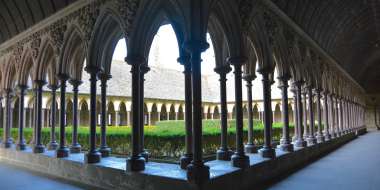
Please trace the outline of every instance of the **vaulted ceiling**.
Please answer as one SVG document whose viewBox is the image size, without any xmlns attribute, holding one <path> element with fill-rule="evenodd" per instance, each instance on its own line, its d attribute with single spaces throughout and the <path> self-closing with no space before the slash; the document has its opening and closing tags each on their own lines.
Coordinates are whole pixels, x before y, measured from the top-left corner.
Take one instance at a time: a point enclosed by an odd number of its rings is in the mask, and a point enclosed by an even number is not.
<svg viewBox="0 0 380 190">
<path fill-rule="evenodd" d="M 77 0 L 0 0 L 0 44 L 25 30 L 61 9 L 76 1 Z"/>
<path fill-rule="evenodd" d="M 340 65 L 369 93 L 380 92 L 380 1 L 378 0 L 281 0 L 271 0 L 283 11 L 326 51 L 337 60 Z"/>
</svg>

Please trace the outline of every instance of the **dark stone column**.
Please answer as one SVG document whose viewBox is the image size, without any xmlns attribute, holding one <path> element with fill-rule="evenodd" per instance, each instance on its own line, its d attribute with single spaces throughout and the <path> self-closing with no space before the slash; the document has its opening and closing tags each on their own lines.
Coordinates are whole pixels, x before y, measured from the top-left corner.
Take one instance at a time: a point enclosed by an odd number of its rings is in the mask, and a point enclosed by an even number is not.
<svg viewBox="0 0 380 190">
<path fill-rule="evenodd" d="M 36 153 L 43 153 L 45 150 L 45 148 L 43 144 L 42 143 L 42 120 L 42 89 L 46 82 L 42 80 L 37 80 L 36 82 L 35 80 L 36 88 L 36 95 L 37 103 L 36 108 L 37 106 L 36 119 L 36 140 L 35 145 L 33 148 L 33 152 Z"/>
<path fill-rule="evenodd" d="M 66 147 L 65 142 L 65 127 L 66 121 L 65 123 L 66 105 L 66 83 L 69 77 L 67 75 L 63 74 L 59 74 L 58 77 L 60 81 L 60 124 L 60 133 L 59 146 L 57 150 L 56 151 L 56 156 L 59 158 L 68 157 L 69 155 L 69 149 Z"/>
<path fill-rule="evenodd" d="M 136 56 L 129 56 L 126 58 L 126 62 L 131 65 L 132 81 L 132 138 L 132 152 L 131 156 L 127 160 L 126 167 L 127 171 L 141 171 L 145 169 L 145 159 L 140 154 L 140 142 L 141 144 L 140 137 L 140 130 L 139 121 L 140 123 L 139 115 L 141 114 L 140 109 L 140 99 L 139 95 L 140 85 L 140 65 L 145 63 L 146 61 L 144 57 Z"/>
<path fill-rule="evenodd" d="M 236 152 L 232 155 L 231 160 L 232 165 L 235 167 L 245 168 L 249 166 L 249 157 L 245 155 L 244 149 L 243 138 L 243 120 L 242 99 L 242 69 L 241 67 L 245 60 L 245 58 L 238 57 L 236 58 L 229 58 L 229 62 L 234 66 L 235 86 L 235 96 L 236 130 Z"/>
<path fill-rule="evenodd" d="M 335 122 L 334 103 L 333 96 L 331 93 L 329 96 L 329 103 L 330 109 L 329 109 L 330 111 L 329 118 L 331 118 L 331 138 L 333 138 L 331 139 L 336 138 L 335 127 Z"/>
<path fill-rule="evenodd" d="M 296 81 L 298 82 L 294 82 L 294 84 L 296 88 L 296 98 L 297 116 L 297 123 L 298 133 L 296 142 L 293 144 L 297 147 L 305 147 L 307 146 L 307 142 L 304 140 L 303 135 L 302 127 L 303 119 L 303 115 L 302 98 L 301 94 L 302 90 L 302 86 L 303 82 L 301 81 Z"/>
<path fill-rule="evenodd" d="M 226 65 L 222 67 L 215 68 L 215 72 L 219 74 L 220 78 L 219 80 L 220 84 L 220 93 L 221 113 L 220 117 L 221 121 L 221 145 L 219 149 L 217 150 L 216 157 L 219 160 L 224 160 L 228 161 L 231 160 L 231 155 L 232 157 L 233 152 L 229 149 L 227 141 L 228 136 L 227 132 L 228 124 L 227 120 L 228 114 L 227 108 L 226 81 L 227 81 L 226 76 L 231 70 L 231 66 Z"/>
<path fill-rule="evenodd" d="M 290 76 L 281 76 L 283 77 L 278 77 L 280 83 L 279 88 L 281 89 L 282 97 L 282 114 L 283 128 L 283 132 L 281 140 L 281 145 L 280 143 L 279 147 L 281 150 L 290 152 L 294 151 L 294 147 L 292 143 L 291 145 L 291 141 L 289 131 L 289 118 L 288 99 L 288 82 L 290 78 Z"/>
<path fill-rule="evenodd" d="M 192 101 L 193 115 L 192 119 L 193 139 L 193 160 L 191 164 L 187 168 L 187 178 L 189 181 L 193 181 L 197 183 L 201 183 L 208 180 L 210 178 L 209 167 L 205 165 L 203 160 L 202 143 L 202 90 L 201 61 L 201 53 L 206 50 L 209 46 L 207 42 L 203 41 L 192 41 L 185 44 L 185 45 L 191 56 L 192 84 Z"/>
<path fill-rule="evenodd" d="M 98 80 L 97 76 L 99 72 L 99 69 L 95 67 L 91 67 L 87 66 L 85 69 L 90 75 L 90 106 L 89 110 L 90 114 L 90 137 L 89 142 L 90 144 L 88 152 L 85 155 L 85 162 L 88 163 L 97 163 L 101 161 L 101 154 L 96 148 L 96 129 L 97 123 L 96 102 L 96 98 L 97 80 Z"/>
<path fill-rule="evenodd" d="M 192 145 L 192 101 L 191 80 L 191 68 L 190 57 L 188 56 L 182 56 L 177 59 L 178 62 L 184 66 L 184 75 L 185 79 L 184 83 L 185 87 L 184 86 L 185 94 L 185 146 L 185 154 L 181 156 L 180 161 L 180 166 L 182 169 L 186 169 L 187 167 L 191 162 L 193 158 Z"/>
<path fill-rule="evenodd" d="M 252 81 L 257 77 L 253 75 L 245 75 L 244 78 L 246 82 L 247 92 L 247 97 L 248 103 L 247 107 L 248 111 L 248 141 L 244 148 L 245 148 L 245 152 L 250 153 L 257 153 L 257 148 L 255 144 L 254 143 L 254 131 L 253 127 L 254 123 L 253 117 L 252 102 Z"/>
<path fill-rule="evenodd" d="M 108 116 L 107 109 L 107 101 L 106 103 L 107 95 L 107 82 L 111 77 L 112 76 L 104 73 L 99 74 L 99 76 L 101 83 L 101 124 L 100 129 L 101 127 L 100 142 L 100 152 L 102 157 L 109 157 L 109 156 L 111 152 L 111 148 L 108 147 L 106 142 L 106 138 L 107 116 Z"/>
<path fill-rule="evenodd" d="M 78 142 L 78 101 L 78 88 L 81 83 L 82 85 L 82 81 L 78 80 L 70 80 L 71 85 L 72 83 L 73 89 L 73 111 L 72 109 L 73 118 L 72 116 L 73 122 L 72 139 L 72 143 L 70 147 L 70 152 L 73 153 L 80 153 L 81 149 L 81 145 Z"/>
<path fill-rule="evenodd" d="M 51 150 L 56 150 L 58 146 L 58 144 L 56 141 L 55 129 L 56 121 L 56 107 L 57 109 L 56 100 L 56 91 L 58 87 L 54 85 L 50 85 L 49 87 L 51 90 L 51 96 L 52 100 L 51 107 L 50 115 L 51 119 L 50 126 L 51 124 L 50 140 L 50 144 L 49 142 L 48 149 Z"/>
<path fill-rule="evenodd" d="M 317 143 L 321 143 L 325 142 L 325 140 L 324 136 L 322 132 L 322 121 L 321 104 L 321 93 L 320 89 L 316 89 L 315 92 L 316 98 L 317 114 L 318 126 L 317 139 Z"/>
<path fill-rule="evenodd" d="M 340 124 L 339 122 L 340 126 L 340 131 L 341 135 L 344 135 L 345 133 L 344 125 L 343 122 L 344 122 L 343 115 L 343 102 L 342 98 L 339 98 L 339 116 Z"/>
<path fill-rule="evenodd" d="M 19 129 L 18 133 L 19 131 L 18 137 L 19 137 L 17 146 L 17 150 L 25 150 L 26 146 L 25 140 L 24 137 L 23 128 L 24 130 L 24 118 L 25 114 L 24 107 L 24 103 L 25 91 L 27 88 L 27 86 L 25 85 L 18 85 L 19 91 L 20 89 L 19 94 Z"/>
<path fill-rule="evenodd" d="M 148 150 L 145 149 L 144 144 L 144 101 L 144 80 L 145 82 L 144 76 L 150 69 L 146 64 L 142 64 L 141 66 L 140 64 L 140 77 L 139 81 L 140 85 L 139 90 L 139 98 L 140 96 L 139 103 L 139 108 L 140 106 L 139 112 L 140 110 L 139 119 L 139 124 L 140 132 L 139 130 L 140 138 L 140 154 L 143 158 L 144 156 L 145 161 L 148 162 L 149 154 Z"/>
<path fill-rule="evenodd" d="M 314 116 L 313 99 L 313 95 L 311 86 L 308 86 L 306 89 L 308 94 L 309 112 L 309 130 L 310 128 L 308 139 L 307 137 L 307 142 L 309 146 L 314 145 L 317 143 L 317 139 L 315 137 L 315 121 Z"/>
<path fill-rule="evenodd" d="M 11 93 L 12 93 L 11 89 L 4 89 L 5 95 L 5 99 L 4 116 L 3 135 L 2 147 L 6 148 L 10 148 L 11 147 L 13 143 L 11 137 L 11 128 L 10 113 L 11 115 L 10 107 L 12 95 Z"/>
<path fill-rule="evenodd" d="M 338 104 L 339 98 L 338 100 L 337 96 L 332 97 L 334 98 L 335 110 L 335 119 L 336 123 L 335 121 L 336 136 L 339 137 L 341 136 L 341 134 L 339 122 L 339 108 Z"/>
<path fill-rule="evenodd" d="M 265 70 L 261 70 L 260 73 L 262 76 L 263 90 L 264 116 L 263 114 L 264 124 L 264 143 L 263 148 L 259 150 L 259 152 L 263 158 L 275 158 L 276 154 L 275 150 L 272 146 L 272 133 L 271 135 L 272 129 L 272 116 L 271 95 L 271 81 L 269 77 L 270 71 Z"/>
<path fill-rule="evenodd" d="M 307 122 L 308 117 L 307 116 L 308 111 L 307 108 L 307 91 L 308 91 L 306 87 L 304 87 L 302 91 L 302 98 L 303 114 L 303 129 L 301 129 L 303 132 L 303 139 L 307 140 L 308 137 L 310 132 L 310 127 Z"/>
</svg>

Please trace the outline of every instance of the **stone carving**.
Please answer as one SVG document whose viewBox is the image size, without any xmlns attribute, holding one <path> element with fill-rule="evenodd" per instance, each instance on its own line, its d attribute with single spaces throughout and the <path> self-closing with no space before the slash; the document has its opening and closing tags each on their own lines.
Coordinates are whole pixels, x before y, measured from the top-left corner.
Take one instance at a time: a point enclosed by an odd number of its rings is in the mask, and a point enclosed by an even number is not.
<svg viewBox="0 0 380 190">
<path fill-rule="evenodd" d="M 38 35 L 34 34 L 33 37 L 34 38 L 30 44 L 31 52 L 32 52 L 32 56 L 35 60 L 37 58 L 39 54 L 39 50 L 41 43 L 41 39 Z"/>
<path fill-rule="evenodd" d="M 133 22 L 137 12 L 140 2 L 139 0 L 117 0 L 116 2 L 116 6 L 122 18 L 125 23 L 125 27 L 124 30 L 127 36 L 129 35 L 132 30 L 133 26 Z"/>
</svg>

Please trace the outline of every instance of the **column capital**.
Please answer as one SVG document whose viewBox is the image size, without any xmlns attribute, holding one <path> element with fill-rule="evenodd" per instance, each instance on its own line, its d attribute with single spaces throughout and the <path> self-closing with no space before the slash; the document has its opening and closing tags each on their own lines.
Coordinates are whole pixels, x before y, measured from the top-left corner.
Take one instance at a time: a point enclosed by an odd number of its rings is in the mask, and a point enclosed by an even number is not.
<svg viewBox="0 0 380 190">
<path fill-rule="evenodd" d="M 127 57 L 125 57 L 125 62 L 130 65 L 132 66 L 133 65 L 140 65 L 146 63 L 147 61 L 145 57 L 140 55 L 129 55 L 131 54 L 127 55 Z"/>
<path fill-rule="evenodd" d="M 51 85 L 46 86 L 53 91 L 56 91 L 59 87 L 59 85 L 53 84 L 49 84 Z"/>
<path fill-rule="evenodd" d="M 214 69 L 214 71 L 220 75 L 225 75 L 229 73 L 232 69 L 229 65 L 222 65 L 224 66 L 219 66 Z"/>
<path fill-rule="evenodd" d="M 74 87 L 75 88 L 76 88 L 83 83 L 81 80 L 77 79 L 70 79 L 69 83 L 73 85 Z"/>
<path fill-rule="evenodd" d="M 188 52 L 193 52 L 199 50 L 201 52 L 202 52 L 208 49 L 210 45 L 209 44 L 206 40 L 192 40 L 185 42 L 183 46 Z"/>
<path fill-rule="evenodd" d="M 190 66 L 189 62 L 190 64 L 190 58 L 192 58 L 188 55 L 183 55 L 177 58 L 177 62 L 181 64 L 182 65 L 186 66 L 189 65 Z"/>
<path fill-rule="evenodd" d="M 230 65 L 238 66 L 242 66 L 247 60 L 248 59 L 244 56 L 237 56 L 235 57 L 230 57 L 227 59 L 228 63 L 232 64 Z"/>
<path fill-rule="evenodd" d="M 69 78 L 68 74 L 60 73 L 58 75 L 57 73 L 57 78 L 61 81 L 67 81 Z"/>
<path fill-rule="evenodd" d="M 140 72 L 141 74 L 145 74 L 150 71 L 150 67 L 146 64 L 141 64 L 140 67 Z"/>
<path fill-rule="evenodd" d="M 36 87 L 41 87 L 46 84 L 46 81 L 44 80 L 34 80 L 34 83 L 38 86 Z"/>
<path fill-rule="evenodd" d="M 101 70 L 101 69 L 95 66 L 89 65 L 84 68 L 84 69 L 87 73 L 92 74 L 93 74 L 97 75 Z"/>
<path fill-rule="evenodd" d="M 251 83 L 252 81 L 256 79 L 256 75 L 252 74 L 244 74 L 242 78 L 247 82 Z"/>
<path fill-rule="evenodd" d="M 102 81 L 107 81 L 112 78 L 112 75 L 102 72 L 99 72 L 97 76 L 98 76 L 98 78 Z"/>
<path fill-rule="evenodd" d="M 29 87 L 27 85 L 23 84 L 19 84 L 17 85 L 18 89 L 23 90 L 25 90 Z"/>
</svg>

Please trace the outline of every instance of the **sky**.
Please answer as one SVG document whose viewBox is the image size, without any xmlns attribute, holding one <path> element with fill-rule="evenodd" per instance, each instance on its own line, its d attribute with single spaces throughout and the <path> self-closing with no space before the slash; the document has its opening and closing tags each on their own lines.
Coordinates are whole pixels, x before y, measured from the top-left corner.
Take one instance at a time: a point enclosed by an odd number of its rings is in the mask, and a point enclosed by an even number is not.
<svg viewBox="0 0 380 190">
<path fill-rule="evenodd" d="M 148 64 L 152 66 L 160 66 L 165 68 L 178 70 L 183 72 L 183 66 L 178 63 L 177 59 L 179 56 L 178 45 L 177 41 L 176 36 L 170 24 L 161 26 L 153 40 L 149 55 Z M 209 35 L 207 35 L 207 40 L 211 47 L 205 51 L 202 55 L 202 74 L 210 75 L 214 73 L 215 61 L 214 50 L 212 45 L 211 40 Z M 123 61 L 127 51 L 126 48 L 125 40 L 121 39 L 118 43 L 116 47 L 114 52 L 113 59 Z"/>
</svg>

